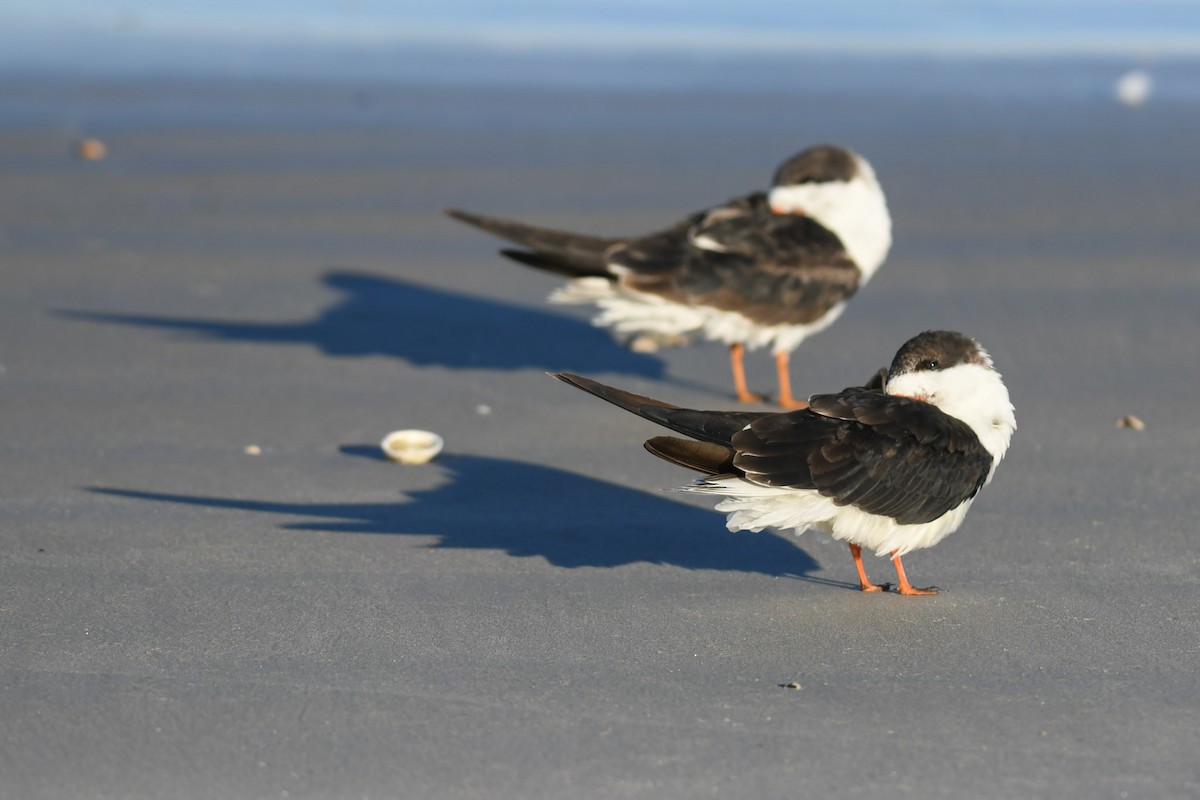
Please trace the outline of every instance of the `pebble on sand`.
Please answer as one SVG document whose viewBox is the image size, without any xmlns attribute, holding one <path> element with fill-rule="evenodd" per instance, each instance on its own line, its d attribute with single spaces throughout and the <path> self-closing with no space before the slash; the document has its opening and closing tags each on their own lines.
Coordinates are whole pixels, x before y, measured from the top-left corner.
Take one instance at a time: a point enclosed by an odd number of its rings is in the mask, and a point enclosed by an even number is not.
<svg viewBox="0 0 1200 800">
<path fill-rule="evenodd" d="M 78 142 L 75 147 L 75 154 L 78 159 L 85 161 L 99 161 L 104 159 L 107 154 L 107 145 L 102 141 L 95 138 L 87 138 Z"/>
</svg>

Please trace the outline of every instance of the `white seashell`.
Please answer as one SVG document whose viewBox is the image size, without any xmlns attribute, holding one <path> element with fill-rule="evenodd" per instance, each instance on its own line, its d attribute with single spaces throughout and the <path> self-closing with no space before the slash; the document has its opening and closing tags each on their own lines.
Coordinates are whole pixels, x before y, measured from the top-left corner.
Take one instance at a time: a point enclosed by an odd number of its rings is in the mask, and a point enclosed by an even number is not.
<svg viewBox="0 0 1200 800">
<path fill-rule="evenodd" d="M 433 432 L 414 429 L 407 429 L 390 432 L 379 444 L 389 460 L 406 464 L 421 464 L 430 461 L 442 450 L 444 443 L 443 438 Z"/>
</svg>

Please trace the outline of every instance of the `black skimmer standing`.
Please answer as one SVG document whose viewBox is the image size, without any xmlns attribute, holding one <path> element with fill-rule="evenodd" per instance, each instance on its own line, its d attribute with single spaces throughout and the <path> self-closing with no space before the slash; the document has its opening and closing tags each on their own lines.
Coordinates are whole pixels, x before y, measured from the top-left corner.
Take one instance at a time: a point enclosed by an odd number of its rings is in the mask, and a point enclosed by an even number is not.
<svg viewBox="0 0 1200 800">
<path fill-rule="evenodd" d="M 789 408 L 804 407 L 792 394 L 788 368 L 789 354 L 808 336 L 826 328 L 840 316 L 848 299 L 873 276 L 891 247 L 891 220 L 883 192 L 867 159 L 847 149 L 826 144 L 805 150 L 784 163 L 776 172 L 771 190 L 745 196 L 690 216 L 669 229 L 639 237 L 605 238 L 552 230 L 452 209 L 445 213 L 524 247 L 500 251 L 515 261 L 572 279 L 551 295 L 551 302 L 596 304 L 601 310 L 594 322 L 625 338 L 648 336 L 669 339 L 698 335 L 729 345 L 736 393 L 742 403 L 761 399 L 747 389 L 743 365 L 744 351 L 770 345 L 775 353 L 780 405 Z"/>
<path fill-rule="evenodd" d="M 972 339 L 955 332 L 929 330 L 901 346 L 889 368 L 864 387 L 810 397 L 807 409 L 787 412 L 711 411 L 689 410 L 563 372 L 555 377 L 690 438 L 654 437 L 644 447 L 658 457 L 705 474 L 685 490 L 725 496 L 715 509 L 726 513 L 729 530 L 820 530 L 849 545 L 863 592 L 890 588 L 870 583 L 861 559 L 862 547 L 893 559 L 900 595 L 936 594 L 937 588 L 915 589 L 906 577 L 900 557 L 913 550 L 930 547 L 959 528 L 978 491 L 989 482 L 1008 447 L 1017 423 L 1007 390 L 988 353 Z"/>
</svg>

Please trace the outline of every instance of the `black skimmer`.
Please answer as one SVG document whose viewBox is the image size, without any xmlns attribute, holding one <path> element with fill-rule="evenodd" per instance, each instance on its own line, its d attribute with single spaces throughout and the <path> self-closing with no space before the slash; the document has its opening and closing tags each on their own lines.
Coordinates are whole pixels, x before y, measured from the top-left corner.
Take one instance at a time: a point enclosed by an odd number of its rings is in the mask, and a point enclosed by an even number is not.
<svg viewBox="0 0 1200 800">
<path fill-rule="evenodd" d="M 786 408 L 804 407 L 792 394 L 788 368 L 789 354 L 807 337 L 831 325 L 842 313 L 846 303 L 871 277 L 884 260 L 891 246 L 891 222 L 885 196 L 867 159 L 839 146 L 823 145 L 804 150 L 784 163 L 775 173 L 773 187 L 694 214 L 666 230 L 638 237 L 597 237 L 549 229 L 452 209 L 446 214 L 521 245 L 522 249 L 504 249 L 501 254 L 521 263 L 572 279 L 549 297 L 553 303 L 594 303 L 601 309 L 594 322 L 627 339 L 645 336 L 672 339 L 700 336 L 729 345 L 736 393 L 742 403 L 761 400 L 747 389 L 743 365 L 745 350 L 772 346 L 778 375 L 779 403 Z"/>
<path fill-rule="evenodd" d="M 929 331 L 912 338 L 900 348 L 890 366 L 865 386 L 810 397 L 807 409 L 787 412 L 705 411 L 686 409 L 569 374 L 555 374 L 557 378 L 690 438 L 654 437 L 644 444 L 653 455 L 705 474 L 684 490 L 725 496 L 715 509 L 726 513 L 729 530 L 820 530 L 849 545 L 863 592 L 890 588 L 870 583 L 861 560 L 862 547 L 893 559 L 900 595 L 936 594 L 937 588 L 915 589 L 906 577 L 900 557 L 913 550 L 930 547 L 959 528 L 978 491 L 990 481 L 1017 425 L 1008 392 L 988 353 L 976 341 L 956 332 Z"/>
</svg>

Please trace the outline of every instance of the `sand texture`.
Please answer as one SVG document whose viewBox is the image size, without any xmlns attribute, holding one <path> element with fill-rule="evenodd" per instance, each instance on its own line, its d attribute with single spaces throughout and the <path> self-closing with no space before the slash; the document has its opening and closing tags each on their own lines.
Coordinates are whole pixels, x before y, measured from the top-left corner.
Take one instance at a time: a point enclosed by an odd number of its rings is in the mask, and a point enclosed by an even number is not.
<svg viewBox="0 0 1200 800">
<path fill-rule="evenodd" d="M 194 113 L 171 105 L 169 90 L 64 91 L 61 119 L 47 112 L 0 128 L 0 541 L 0 798 L 218 798 L 1179 797 L 1200 795 L 1200 600 L 1197 553 L 1200 185 L 1196 109 L 1153 102 L 1133 113 L 1108 101 L 1065 105 L 879 95 L 865 101 L 660 95 L 388 90 L 213 89 Z M 498 242 L 441 216 L 448 205 L 597 233 L 642 232 L 765 183 L 784 156 L 829 139 L 869 155 L 890 198 L 897 240 L 890 258 L 837 324 L 794 354 L 793 381 L 802 395 L 860 383 L 916 331 L 957 328 L 982 340 L 1011 388 L 1019 425 L 1011 452 L 956 535 L 905 560 L 912 582 L 944 589 L 933 599 L 859 594 L 847 548 L 812 536 L 729 534 L 707 500 L 668 492 L 690 476 L 641 450 L 655 427 L 544 376 L 563 368 L 688 406 L 733 408 L 724 350 L 715 344 L 649 354 L 621 350 L 579 310 L 544 303 L 556 281 L 497 258 Z M 427 466 L 384 461 L 378 440 L 402 427 L 439 432 L 446 448 Z M 773 389 L 771 360 L 760 352 L 747 359 L 752 387 Z M 105 158 L 81 162 L 71 149 L 85 135 L 105 142 Z M 867 559 L 876 580 L 893 579 L 889 563 Z M 1143 431 L 1115 426 L 1125 414 L 1144 420 Z"/>
</svg>

